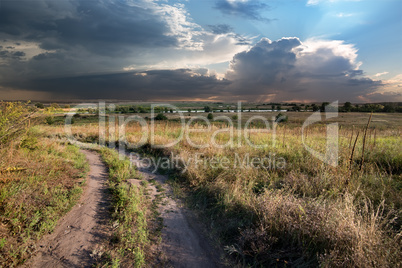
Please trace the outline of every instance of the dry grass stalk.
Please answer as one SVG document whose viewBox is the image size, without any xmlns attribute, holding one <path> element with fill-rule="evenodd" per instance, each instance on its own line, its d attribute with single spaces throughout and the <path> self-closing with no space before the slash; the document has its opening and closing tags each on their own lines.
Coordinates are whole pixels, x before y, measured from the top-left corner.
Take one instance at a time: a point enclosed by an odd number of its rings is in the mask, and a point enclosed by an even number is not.
<svg viewBox="0 0 402 268">
<path fill-rule="evenodd" d="M 352 167 L 354 152 L 356 147 L 357 141 L 360 133 L 358 130 L 356 137 L 352 150 L 350 157 L 350 169 L 352 169 Z"/>
<path fill-rule="evenodd" d="M 362 154 L 359 170 L 361 170 L 363 165 L 364 160 L 364 156 L 366 140 L 367 131 L 371 121 L 373 112 L 371 112 L 368 122 L 365 129 L 363 140 L 362 150 Z"/>
</svg>

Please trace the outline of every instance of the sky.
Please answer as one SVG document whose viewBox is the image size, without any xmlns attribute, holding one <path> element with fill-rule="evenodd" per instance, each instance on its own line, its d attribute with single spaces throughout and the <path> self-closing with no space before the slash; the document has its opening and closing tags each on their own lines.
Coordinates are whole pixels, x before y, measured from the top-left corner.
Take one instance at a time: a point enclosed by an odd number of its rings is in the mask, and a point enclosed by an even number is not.
<svg viewBox="0 0 402 268">
<path fill-rule="evenodd" d="M 402 102 L 402 0 L 277 0 L 265 1 L 241 0 L 62 0 L 0 0 L 0 100 L 83 100 L 108 99 L 142 101 L 237 101 L 264 102 L 318 102 L 322 101 L 381 102 Z"/>
</svg>

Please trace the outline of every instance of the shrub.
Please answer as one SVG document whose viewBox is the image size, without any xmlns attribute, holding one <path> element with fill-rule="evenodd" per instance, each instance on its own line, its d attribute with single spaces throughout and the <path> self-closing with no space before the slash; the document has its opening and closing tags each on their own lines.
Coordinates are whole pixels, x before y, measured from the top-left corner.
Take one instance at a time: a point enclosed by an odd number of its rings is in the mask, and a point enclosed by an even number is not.
<svg viewBox="0 0 402 268">
<path fill-rule="evenodd" d="M 45 119 L 46 124 L 50 125 L 54 124 L 55 121 L 53 116 L 47 116 Z"/>
<path fill-rule="evenodd" d="M 55 109 L 59 109 L 60 108 L 59 104 L 55 103 L 53 103 L 49 106 Z"/>
<path fill-rule="evenodd" d="M 28 111 L 27 103 L 17 102 L 0 102 L 0 147 L 4 146 L 19 137 L 25 132 L 26 132 L 29 125 L 29 120 L 33 113 Z"/>
<path fill-rule="evenodd" d="M 160 114 L 157 114 L 157 117 L 156 115 L 154 119 L 157 120 L 167 120 L 168 118 L 164 115 L 162 113 L 158 113 Z"/>
<path fill-rule="evenodd" d="M 40 109 L 44 109 L 44 104 L 40 103 L 36 103 L 35 106 Z"/>
<path fill-rule="evenodd" d="M 207 119 L 212 120 L 213 118 L 213 114 L 211 113 L 209 113 L 207 117 Z"/>
</svg>

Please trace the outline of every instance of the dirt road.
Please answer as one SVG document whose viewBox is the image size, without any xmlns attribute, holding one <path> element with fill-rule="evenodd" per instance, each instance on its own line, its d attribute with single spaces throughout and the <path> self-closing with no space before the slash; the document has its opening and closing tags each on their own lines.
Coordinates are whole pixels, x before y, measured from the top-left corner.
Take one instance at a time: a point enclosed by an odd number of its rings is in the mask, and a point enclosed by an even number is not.
<svg viewBox="0 0 402 268">
<path fill-rule="evenodd" d="M 163 204 L 160 208 L 161 216 L 163 219 L 162 240 L 160 245 L 160 249 L 164 256 L 166 261 L 165 266 L 179 268 L 185 267 L 192 268 L 205 268 L 222 267 L 220 259 L 222 252 L 211 246 L 211 242 L 207 239 L 202 227 L 197 221 L 193 214 L 181 204 L 179 200 L 174 199 L 170 185 L 166 184 L 167 176 L 153 173 L 153 168 L 143 167 L 150 163 L 145 159 L 140 157 L 129 159 L 137 166 L 138 170 L 141 174 L 143 179 L 150 181 L 153 179 L 161 184 L 165 190 L 166 194 Z M 154 195 L 157 193 L 154 185 L 148 184 Z"/>
<path fill-rule="evenodd" d="M 35 256 L 26 263 L 25 267 L 90 267 L 94 260 L 92 256 L 96 251 L 103 240 L 108 238 L 109 231 L 108 226 L 110 226 L 109 220 L 109 203 L 108 196 L 106 192 L 107 171 L 98 154 L 90 151 L 83 151 L 88 159 L 90 166 L 90 171 L 83 194 L 78 204 L 59 221 L 53 233 L 44 237 L 44 238 L 39 244 L 40 248 Z"/>
<path fill-rule="evenodd" d="M 25 265 L 25 267 L 90 267 L 94 262 L 93 254 L 100 250 L 100 245 L 110 237 L 109 206 L 110 202 L 106 191 L 107 171 L 98 154 L 90 151 L 83 151 L 86 155 L 90 165 L 90 172 L 84 192 L 78 204 L 60 220 L 52 234 L 45 236 L 39 244 L 40 249 Z M 152 173 L 151 169 L 143 168 L 141 164 L 144 159 L 140 158 L 132 160 L 145 180 L 155 180 L 160 183 L 165 190 L 166 195 L 160 208 L 161 215 L 163 219 L 162 240 L 159 246 L 161 257 L 158 266 L 179 268 L 184 267 L 189 267 L 193 268 L 202 267 L 212 268 L 221 266 L 220 261 L 221 252 L 212 247 L 201 227 L 192 213 L 182 206 L 179 201 L 173 198 L 171 187 L 166 183 L 167 176 Z M 157 190 L 154 184 L 148 184 L 154 199 L 157 194 Z M 140 180 L 130 179 L 129 183 L 139 184 Z"/>
</svg>

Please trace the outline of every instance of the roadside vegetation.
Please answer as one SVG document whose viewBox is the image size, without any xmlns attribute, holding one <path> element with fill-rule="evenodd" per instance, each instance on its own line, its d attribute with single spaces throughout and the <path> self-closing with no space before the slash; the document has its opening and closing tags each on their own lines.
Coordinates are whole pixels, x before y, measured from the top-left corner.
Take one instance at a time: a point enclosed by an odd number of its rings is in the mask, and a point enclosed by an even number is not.
<svg viewBox="0 0 402 268">
<path fill-rule="evenodd" d="M 146 183 L 131 184 L 126 180 L 135 178 L 139 179 L 135 169 L 127 158 L 123 159 L 119 159 L 119 155 L 116 150 L 107 148 L 101 148 L 100 153 L 109 170 L 109 186 L 112 196 L 112 213 L 114 232 L 111 240 L 104 255 L 99 261 L 99 265 L 103 266 L 122 267 L 146 267 L 153 262 L 152 257 L 154 252 L 150 247 L 157 242 L 157 234 L 153 231 L 155 227 L 155 214 L 152 208 L 153 204 L 148 197 Z"/>
<path fill-rule="evenodd" d="M 0 102 L 0 248 L 0 267 L 14 267 L 20 265 L 27 261 L 36 250 L 37 243 L 44 235 L 52 232 L 60 218 L 68 212 L 76 203 L 81 196 L 89 166 L 84 154 L 80 152 L 78 147 L 46 135 L 45 126 L 60 126 L 65 119 L 55 115 L 59 106 L 54 104 L 41 116 L 35 115 L 36 110 L 26 103 L 14 102 Z M 114 231 L 111 240 L 105 242 L 106 251 L 101 250 L 97 266 L 108 267 L 144 267 L 153 261 L 151 257 L 156 251 L 150 250 L 151 246 L 158 243 L 161 225 L 156 219 L 158 215 L 157 206 L 149 197 L 145 183 L 134 185 L 129 184 L 126 180 L 137 177 L 136 171 L 127 159 L 120 160 L 117 151 L 102 147 L 99 151 L 108 168 L 109 174 L 109 187 L 112 199 L 112 226 Z M 86 122 L 86 117 L 75 116 L 82 122 Z M 43 108 L 40 104 L 35 105 L 39 108 Z"/>
<path fill-rule="evenodd" d="M 44 235 L 53 230 L 59 218 L 72 208 L 79 198 L 85 183 L 85 177 L 88 170 L 88 166 L 85 157 L 77 147 L 65 144 L 46 138 L 40 127 L 36 126 L 37 120 L 31 118 L 33 111 L 24 103 L 12 103 L 0 102 L 0 109 L 0 236 L 0 262 L 2 267 L 14 267 L 25 262 L 36 249 L 36 242 Z"/>
</svg>

